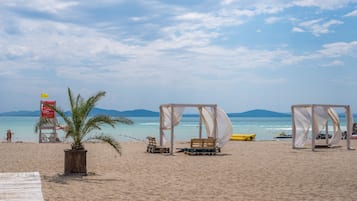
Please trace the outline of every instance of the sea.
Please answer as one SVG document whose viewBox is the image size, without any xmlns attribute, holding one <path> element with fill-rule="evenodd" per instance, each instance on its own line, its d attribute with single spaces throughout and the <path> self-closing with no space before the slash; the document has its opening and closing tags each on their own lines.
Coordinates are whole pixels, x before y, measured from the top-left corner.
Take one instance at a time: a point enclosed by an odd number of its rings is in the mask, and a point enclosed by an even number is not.
<svg viewBox="0 0 357 201">
<path fill-rule="evenodd" d="M 256 140 L 273 140 L 276 135 L 282 132 L 287 134 L 291 134 L 291 117 L 230 117 L 233 129 L 233 133 L 256 134 Z M 160 124 L 159 117 L 126 117 L 134 121 L 133 125 L 117 124 L 115 128 L 104 126 L 100 131 L 88 134 L 89 136 L 93 135 L 102 134 L 110 135 L 119 141 L 145 141 L 147 136 L 151 136 L 159 138 L 159 128 Z M 39 119 L 39 117 L 29 116 L 30 117 L 23 116 L 19 117 L 9 116 L 0 116 L 0 141 L 6 141 L 6 132 L 9 128 L 14 133 L 12 141 L 33 142 L 38 142 L 38 133 L 35 132 L 35 126 Z M 199 133 L 199 117 L 188 116 L 184 116 L 179 125 L 174 128 L 175 140 L 187 141 L 193 138 L 198 137 Z M 57 133 L 60 139 L 64 139 L 65 134 L 63 130 L 58 130 Z M 341 118 L 341 126 L 342 130 L 346 130 L 345 121 Z M 203 128 L 203 137 L 205 131 Z M 57 120 L 61 123 L 60 119 Z"/>
</svg>

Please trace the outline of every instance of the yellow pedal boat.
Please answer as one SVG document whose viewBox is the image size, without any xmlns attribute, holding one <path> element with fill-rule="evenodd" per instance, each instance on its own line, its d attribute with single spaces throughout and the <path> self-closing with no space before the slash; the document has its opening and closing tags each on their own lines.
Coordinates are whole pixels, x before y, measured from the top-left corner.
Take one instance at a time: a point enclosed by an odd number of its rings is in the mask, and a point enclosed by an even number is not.
<svg viewBox="0 0 357 201">
<path fill-rule="evenodd" d="M 256 134 L 232 134 L 230 138 L 231 141 L 250 141 L 255 140 Z"/>
</svg>

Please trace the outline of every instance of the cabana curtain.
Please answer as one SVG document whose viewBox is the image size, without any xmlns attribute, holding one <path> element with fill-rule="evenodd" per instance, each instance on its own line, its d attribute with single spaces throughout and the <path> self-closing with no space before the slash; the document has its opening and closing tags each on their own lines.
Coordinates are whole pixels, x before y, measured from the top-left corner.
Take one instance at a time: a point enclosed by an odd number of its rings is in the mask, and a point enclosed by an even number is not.
<svg viewBox="0 0 357 201">
<path fill-rule="evenodd" d="M 163 123 L 162 127 L 164 130 L 168 130 L 172 128 L 172 127 L 171 123 L 173 123 L 173 127 L 177 126 L 179 123 L 181 119 L 185 108 L 183 107 L 175 107 L 173 113 L 173 119 L 172 117 L 173 122 L 172 122 L 171 121 L 172 111 L 171 113 L 172 107 L 163 107 L 162 110 L 163 114 L 162 115 L 163 119 Z"/>
<path fill-rule="evenodd" d="M 229 139 L 233 132 L 233 130 L 231 122 L 227 114 L 220 108 L 218 106 L 216 111 L 217 113 L 217 146 L 219 147 L 223 147 L 229 140 Z M 202 109 L 202 115 L 206 128 L 206 130 L 208 137 L 214 137 L 214 131 L 213 133 L 214 125 L 214 115 L 213 111 L 207 110 L 209 109 L 205 107 L 203 108 Z"/>
</svg>

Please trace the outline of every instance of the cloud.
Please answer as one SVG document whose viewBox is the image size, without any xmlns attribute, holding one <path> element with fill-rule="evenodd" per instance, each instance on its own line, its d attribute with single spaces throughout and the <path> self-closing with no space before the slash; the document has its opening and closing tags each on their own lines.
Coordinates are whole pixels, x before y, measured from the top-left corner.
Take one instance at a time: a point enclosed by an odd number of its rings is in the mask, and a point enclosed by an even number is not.
<svg viewBox="0 0 357 201">
<path fill-rule="evenodd" d="M 301 28 L 297 27 L 293 27 L 292 32 L 301 32 L 299 33 L 304 32 L 306 31 Z"/>
<path fill-rule="evenodd" d="M 236 0 L 222 0 L 222 4 L 225 5 L 229 5 L 235 1 Z"/>
<path fill-rule="evenodd" d="M 328 10 L 332 10 L 344 7 L 350 3 L 356 2 L 356 0 L 296 0 L 292 2 L 294 5 L 302 7 L 317 7 L 321 9 Z"/>
<path fill-rule="evenodd" d="M 65 2 L 56 0 L 39 0 L 27 1 L 5 0 L 5 4 L 11 7 L 18 7 L 29 8 L 27 9 L 42 11 L 50 13 L 58 13 L 62 11 L 78 5 L 81 4 L 77 1 L 69 1 Z"/>
<path fill-rule="evenodd" d="M 184 13 L 175 17 L 177 21 L 182 22 L 188 22 L 200 27 L 212 28 L 216 28 L 224 26 L 229 26 L 242 24 L 242 22 L 240 19 L 225 13 L 194 13 L 190 12 L 192 13 Z"/>
<path fill-rule="evenodd" d="M 266 24 L 274 24 L 281 20 L 281 18 L 279 17 L 271 17 L 267 18 L 264 20 Z"/>
<path fill-rule="evenodd" d="M 323 49 L 320 50 L 319 53 L 327 57 L 334 57 L 349 56 L 357 58 L 357 41 L 354 41 L 350 42 L 339 42 L 331 43 L 323 45 Z"/>
<path fill-rule="evenodd" d="M 320 36 L 322 34 L 326 34 L 331 32 L 330 27 L 334 25 L 338 25 L 343 24 L 343 22 L 338 20 L 333 20 L 325 21 L 322 19 L 313 19 L 315 20 L 311 20 L 299 23 L 299 26 L 311 32 L 312 32 L 312 34 L 316 36 Z M 296 27 L 296 30 L 299 30 L 298 27 Z"/>
<path fill-rule="evenodd" d="M 351 12 L 343 16 L 348 17 L 353 17 L 357 16 L 357 10 L 355 10 Z"/>
<path fill-rule="evenodd" d="M 335 60 L 329 63 L 321 65 L 324 66 L 329 67 L 332 66 L 343 66 L 344 64 L 344 62 L 340 60 Z"/>
</svg>

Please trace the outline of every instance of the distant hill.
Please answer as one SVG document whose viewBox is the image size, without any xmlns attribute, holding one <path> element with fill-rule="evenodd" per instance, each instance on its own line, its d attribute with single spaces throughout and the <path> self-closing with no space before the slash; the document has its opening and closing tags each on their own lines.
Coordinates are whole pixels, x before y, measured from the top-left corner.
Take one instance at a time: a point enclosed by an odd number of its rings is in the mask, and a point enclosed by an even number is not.
<svg viewBox="0 0 357 201">
<path fill-rule="evenodd" d="M 135 117 L 149 117 L 157 116 L 161 115 L 157 112 L 141 109 L 125 111 L 110 110 L 98 108 L 94 108 L 91 112 L 90 115 L 94 115 L 103 114 L 111 116 L 116 116 Z M 0 116 L 38 116 L 40 115 L 40 111 L 14 111 L 12 112 L 8 112 L 0 113 Z M 69 115 L 71 113 L 68 111 L 65 113 Z"/>
<path fill-rule="evenodd" d="M 40 112 L 38 111 L 14 111 L 12 112 L 6 112 L 0 113 L 0 116 L 39 116 Z"/>
<path fill-rule="evenodd" d="M 108 109 L 94 108 L 91 113 L 90 115 L 105 114 L 111 116 L 115 116 L 136 117 L 159 117 L 160 113 L 148 110 L 142 109 L 131 110 L 125 111 L 121 111 Z M 285 113 L 280 113 L 266 110 L 256 109 L 257 110 L 252 110 L 240 113 L 228 113 L 227 115 L 230 117 L 288 117 L 292 115 Z M 38 111 L 14 111 L 12 112 L 8 112 L 0 113 L 0 116 L 39 116 L 40 112 Z M 184 116 L 198 116 L 198 114 L 184 114 Z M 68 111 L 65 113 L 70 114 Z"/>
<path fill-rule="evenodd" d="M 135 117 L 152 117 L 161 115 L 158 113 L 160 112 L 155 112 L 143 109 L 130 110 L 126 111 L 109 110 L 97 108 L 94 108 L 90 114 L 93 115 L 101 114 L 105 114 L 111 116 L 116 116 Z"/>
<path fill-rule="evenodd" d="M 258 109 L 254 110 L 252 110 L 240 113 L 228 113 L 227 115 L 230 117 L 289 117 L 292 115 L 290 114 L 284 113 L 280 113 L 266 110 Z"/>
<path fill-rule="evenodd" d="M 161 113 L 143 109 L 139 109 L 123 111 L 114 110 L 108 109 L 94 108 L 91 113 L 90 115 L 105 114 L 111 116 L 119 116 L 130 117 L 159 117 Z M 228 113 L 226 114 L 230 117 L 289 117 L 292 115 L 289 113 L 281 113 L 267 110 L 259 109 L 254 109 L 256 110 L 252 110 L 240 113 Z M 34 116 L 38 117 L 40 115 L 40 111 L 27 111 L 21 110 L 23 111 L 18 111 L 6 112 L 0 113 L 0 116 Z M 194 113 L 192 114 L 185 114 L 182 116 L 189 117 L 196 117 L 200 115 L 198 113 Z M 344 114 L 340 114 L 339 113 L 340 117 L 344 117 L 346 115 Z M 353 114 L 354 118 L 357 118 L 357 114 Z M 69 110 L 68 112 L 67 110 L 66 114 L 70 114 Z"/>
</svg>

